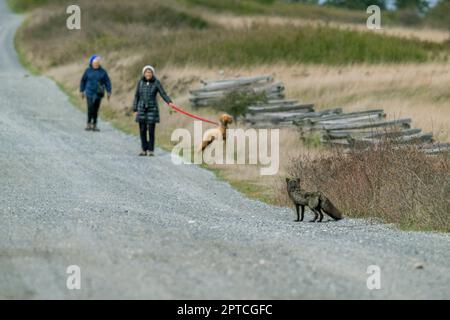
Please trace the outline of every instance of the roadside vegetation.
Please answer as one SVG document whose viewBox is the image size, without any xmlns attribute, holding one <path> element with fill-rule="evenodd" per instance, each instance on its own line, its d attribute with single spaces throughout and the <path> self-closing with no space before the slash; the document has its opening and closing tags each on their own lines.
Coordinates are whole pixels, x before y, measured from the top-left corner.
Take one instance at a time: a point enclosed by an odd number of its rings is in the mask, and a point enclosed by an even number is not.
<svg viewBox="0 0 450 320">
<path fill-rule="evenodd" d="M 306 153 L 292 160 L 289 171 L 291 176 L 300 178 L 302 186 L 307 190 L 324 192 L 341 209 L 348 215 L 355 217 L 376 218 L 382 221 L 394 223 L 407 229 L 420 230 L 437 230 L 450 233 L 449 205 L 450 189 L 449 175 L 450 165 L 448 155 L 430 157 L 414 148 L 405 148 L 397 149 L 395 145 L 386 142 L 380 145 L 361 151 L 356 150 L 347 154 L 338 149 L 331 150 L 330 154 L 313 157 Z M 289 203 L 284 186 L 279 192 L 281 202 Z"/>
</svg>

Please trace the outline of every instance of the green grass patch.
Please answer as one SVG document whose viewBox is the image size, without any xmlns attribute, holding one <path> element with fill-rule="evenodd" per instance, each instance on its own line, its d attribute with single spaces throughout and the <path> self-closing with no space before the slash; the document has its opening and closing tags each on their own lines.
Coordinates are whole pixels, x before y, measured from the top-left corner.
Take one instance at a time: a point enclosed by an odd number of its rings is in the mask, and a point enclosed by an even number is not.
<svg viewBox="0 0 450 320">
<path fill-rule="evenodd" d="M 321 136 L 321 134 L 319 133 L 311 133 L 313 134 L 309 134 L 304 138 L 304 142 L 307 147 L 314 148 L 318 148 L 322 147 Z"/>
<path fill-rule="evenodd" d="M 268 194 L 267 186 L 262 185 L 258 185 L 253 182 L 248 180 L 244 180 L 230 179 L 222 169 L 215 167 L 213 167 L 203 164 L 201 167 L 206 169 L 212 171 L 218 179 L 227 182 L 232 187 L 247 197 L 251 199 L 262 201 L 268 204 L 275 205 L 279 204 L 275 198 L 273 193 Z"/>
<path fill-rule="evenodd" d="M 357 63 L 389 63 L 412 62 L 423 62 L 429 59 L 433 51 L 441 49 L 440 45 L 426 44 L 419 41 L 402 39 L 357 31 L 343 30 L 327 27 L 311 27 L 295 28 L 291 26 L 280 26 L 276 27 L 263 25 L 244 30 L 236 31 L 224 31 L 213 37 L 196 38 L 193 34 L 189 41 L 183 41 L 183 50 L 169 50 L 169 56 L 164 58 L 166 62 L 181 63 L 187 62 L 205 64 L 210 66 L 239 65 L 253 65 L 279 62 L 296 63 L 336 64 Z M 150 58 L 161 60 L 157 51 L 150 54 Z M 175 37 L 173 42 L 180 42 L 183 40 Z"/>
</svg>

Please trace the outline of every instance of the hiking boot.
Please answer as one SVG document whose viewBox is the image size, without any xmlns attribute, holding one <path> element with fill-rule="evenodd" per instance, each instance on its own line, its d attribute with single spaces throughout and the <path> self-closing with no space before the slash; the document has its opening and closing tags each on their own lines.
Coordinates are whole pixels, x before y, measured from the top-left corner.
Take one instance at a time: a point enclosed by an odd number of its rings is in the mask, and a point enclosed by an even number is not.
<svg viewBox="0 0 450 320">
<path fill-rule="evenodd" d="M 137 155 L 142 156 L 146 156 L 147 155 L 146 151 L 143 150 Z"/>
<path fill-rule="evenodd" d="M 88 123 L 85 128 L 86 131 L 91 131 L 92 129 L 92 127 L 90 123 Z"/>
<path fill-rule="evenodd" d="M 152 151 L 147 151 L 147 156 L 154 156 L 154 152 Z"/>
<path fill-rule="evenodd" d="M 100 130 L 96 125 L 95 123 L 92 127 L 92 131 L 99 132 Z"/>
</svg>

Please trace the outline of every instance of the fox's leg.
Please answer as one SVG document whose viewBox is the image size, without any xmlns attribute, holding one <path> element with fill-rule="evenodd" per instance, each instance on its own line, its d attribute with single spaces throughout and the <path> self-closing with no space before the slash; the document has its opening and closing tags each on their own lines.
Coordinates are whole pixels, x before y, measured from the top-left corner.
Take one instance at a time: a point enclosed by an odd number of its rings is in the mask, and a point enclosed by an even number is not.
<svg viewBox="0 0 450 320">
<path fill-rule="evenodd" d="M 316 210 L 317 209 L 310 209 L 313 211 L 314 215 L 315 215 L 313 219 L 308 222 L 315 222 L 318 218 L 319 215 L 318 214 Z"/>
<path fill-rule="evenodd" d="M 318 208 L 317 210 L 319 214 L 319 221 L 317 222 L 322 222 L 324 216 L 321 210 L 321 208 Z"/>
<path fill-rule="evenodd" d="M 297 219 L 293 221 L 297 222 L 300 221 L 299 212 L 299 205 L 297 204 L 295 204 L 296 210 Z"/>
<path fill-rule="evenodd" d="M 300 221 L 303 221 L 304 217 L 304 211 L 305 207 L 303 204 L 301 207 L 301 216 Z"/>
</svg>

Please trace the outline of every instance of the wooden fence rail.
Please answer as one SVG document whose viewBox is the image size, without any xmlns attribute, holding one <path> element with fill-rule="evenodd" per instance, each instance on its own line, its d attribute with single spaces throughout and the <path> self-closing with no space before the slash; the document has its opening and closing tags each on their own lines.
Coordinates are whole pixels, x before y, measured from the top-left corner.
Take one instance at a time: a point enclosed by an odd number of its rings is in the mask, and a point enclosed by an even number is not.
<svg viewBox="0 0 450 320">
<path fill-rule="evenodd" d="M 300 133 L 300 137 L 304 138 L 310 134 L 319 134 L 321 142 L 328 145 L 350 148 L 363 148 L 386 141 L 390 141 L 400 148 L 414 145 L 426 154 L 433 155 L 445 152 L 450 152 L 450 143 L 435 143 L 431 133 L 423 133 L 420 128 L 411 128 L 411 118 L 387 120 L 385 111 L 381 109 L 369 109 L 345 113 L 342 108 L 338 107 L 316 111 L 313 103 L 303 103 L 293 99 L 284 99 L 284 84 L 268 75 L 250 77 L 240 77 L 210 81 L 201 79 L 202 87 L 191 91 L 190 101 L 194 107 L 210 106 L 222 98 L 229 92 L 233 90 L 239 90 L 256 93 L 265 92 L 268 101 L 248 106 L 248 112 L 242 120 L 253 128 L 279 128 L 290 127 L 297 128 Z"/>
</svg>

